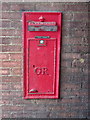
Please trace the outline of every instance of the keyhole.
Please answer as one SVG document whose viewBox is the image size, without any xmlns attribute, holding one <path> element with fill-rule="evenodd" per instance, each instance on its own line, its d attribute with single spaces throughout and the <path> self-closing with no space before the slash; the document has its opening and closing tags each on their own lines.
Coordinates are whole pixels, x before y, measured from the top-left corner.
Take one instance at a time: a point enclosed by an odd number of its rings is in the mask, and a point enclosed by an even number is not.
<svg viewBox="0 0 90 120">
<path fill-rule="evenodd" d="M 35 65 L 32 66 L 35 67 Z"/>
</svg>

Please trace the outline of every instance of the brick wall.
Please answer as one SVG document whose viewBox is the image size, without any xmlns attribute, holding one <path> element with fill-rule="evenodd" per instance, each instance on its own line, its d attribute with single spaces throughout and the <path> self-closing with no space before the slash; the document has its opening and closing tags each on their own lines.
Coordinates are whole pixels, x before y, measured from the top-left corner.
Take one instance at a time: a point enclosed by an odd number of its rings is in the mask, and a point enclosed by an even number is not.
<svg viewBox="0 0 90 120">
<path fill-rule="evenodd" d="M 2 78 L 0 81 L 0 91 L 2 91 L 2 97 L 0 100 L 0 104 L 2 104 L 2 118 L 87 118 L 88 116 L 88 57 L 89 53 L 88 48 L 88 37 L 89 39 L 88 33 L 89 27 L 88 22 L 88 18 L 90 15 L 89 7 L 89 3 L 56 3 L 50 2 L 52 3 L 25 3 L 11 2 L 13 3 L 7 2 L 2 2 L 2 28 L 2 35 L 0 38 L 2 38 L 2 43 L 0 43 L 0 46 L 2 46 L 2 52 L 0 52 L 0 59 L 2 59 L 2 61 L 0 65 L 0 72 L 2 74 Z M 24 100 L 23 97 L 23 61 L 22 28 L 22 12 L 25 11 L 34 11 L 38 10 L 57 11 L 61 11 L 63 14 L 62 38 L 62 42 L 61 63 L 61 73 L 60 84 L 61 82 L 60 90 L 60 94 L 61 98 L 59 99 L 54 100 L 48 99 L 34 100 Z M 0 77 L 1 79 L 1 74 Z"/>
</svg>

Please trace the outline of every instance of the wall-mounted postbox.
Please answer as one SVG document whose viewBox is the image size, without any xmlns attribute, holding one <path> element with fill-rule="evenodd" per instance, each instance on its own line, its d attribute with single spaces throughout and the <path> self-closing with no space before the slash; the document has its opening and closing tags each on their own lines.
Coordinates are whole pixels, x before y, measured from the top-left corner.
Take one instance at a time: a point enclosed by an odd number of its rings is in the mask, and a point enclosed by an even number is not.
<svg viewBox="0 0 90 120">
<path fill-rule="evenodd" d="M 59 83 L 60 75 L 60 68 L 59 70 L 60 64 L 60 52 L 61 34 L 61 13 L 59 12 L 24 12 L 23 15 L 23 22 L 24 40 L 24 98 L 26 99 L 30 99 L 49 98 L 59 98 L 59 91 L 60 81 Z"/>
</svg>

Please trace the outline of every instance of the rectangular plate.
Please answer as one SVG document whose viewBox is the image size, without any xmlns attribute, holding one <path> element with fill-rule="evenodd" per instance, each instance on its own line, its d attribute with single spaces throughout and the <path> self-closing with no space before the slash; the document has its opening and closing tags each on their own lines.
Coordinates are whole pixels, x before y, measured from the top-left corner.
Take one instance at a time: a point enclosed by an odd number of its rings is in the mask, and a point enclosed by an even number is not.
<svg viewBox="0 0 90 120">
<path fill-rule="evenodd" d="M 37 26 L 30 26 L 29 24 L 28 29 L 28 31 L 57 31 L 57 26 L 42 26 L 44 25 L 40 26 L 41 25 Z"/>
</svg>

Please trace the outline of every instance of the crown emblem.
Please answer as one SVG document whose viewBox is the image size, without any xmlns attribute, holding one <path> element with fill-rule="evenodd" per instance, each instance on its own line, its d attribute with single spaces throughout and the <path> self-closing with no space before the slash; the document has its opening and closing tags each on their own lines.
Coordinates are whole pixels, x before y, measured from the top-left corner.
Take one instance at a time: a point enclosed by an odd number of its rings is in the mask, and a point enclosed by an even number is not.
<svg viewBox="0 0 90 120">
<path fill-rule="evenodd" d="M 45 18 L 42 16 L 40 16 L 39 19 L 41 22 L 44 22 Z"/>
</svg>

